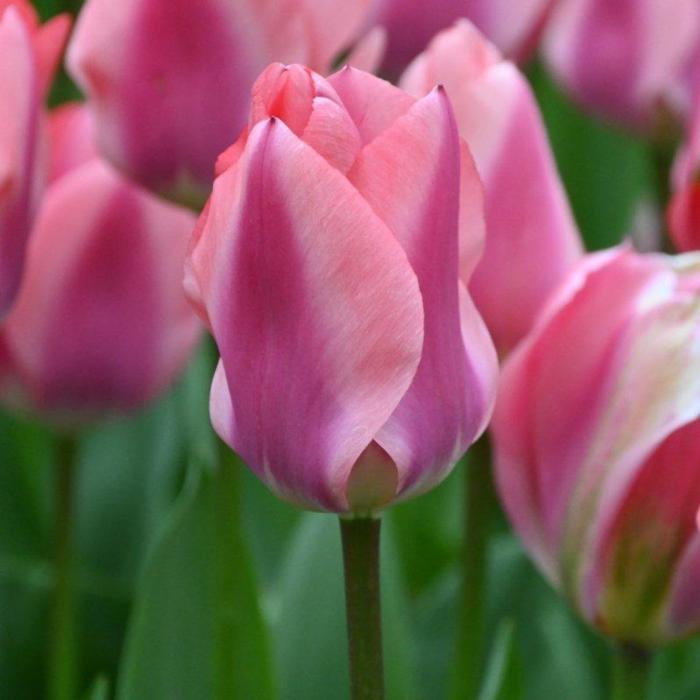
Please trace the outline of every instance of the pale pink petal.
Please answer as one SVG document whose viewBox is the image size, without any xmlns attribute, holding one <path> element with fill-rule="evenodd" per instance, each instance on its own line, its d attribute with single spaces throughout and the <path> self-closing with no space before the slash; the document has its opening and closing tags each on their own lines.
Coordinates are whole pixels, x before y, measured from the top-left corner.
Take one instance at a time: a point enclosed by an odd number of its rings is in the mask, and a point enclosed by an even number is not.
<svg viewBox="0 0 700 700">
<path fill-rule="evenodd" d="M 331 76 L 328 80 L 339 96 L 355 124 L 364 143 L 369 143 L 391 125 L 413 105 L 415 100 L 402 90 L 381 79 L 347 66 Z"/>
<path fill-rule="evenodd" d="M 347 511 L 346 485 L 354 464 L 396 407 L 414 377 L 423 345 L 423 310 L 417 279 L 399 243 L 344 176 L 276 119 L 253 128 L 244 157 L 217 179 L 204 229 L 192 256 L 193 273 L 210 277 L 199 282 L 222 358 L 231 401 L 223 399 L 220 375 L 211 402 L 215 413 L 221 406 L 224 416 L 212 416 L 219 432 L 263 480 L 284 497 L 313 508 Z"/>
<path fill-rule="evenodd" d="M 50 158 L 49 181 L 52 182 L 71 170 L 96 157 L 97 153 L 95 148 L 93 123 L 87 107 L 83 103 L 74 102 L 61 105 L 50 113 L 48 122 L 50 149 Z"/>
<path fill-rule="evenodd" d="M 377 442 L 392 456 L 399 470 L 399 489 L 402 494 L 416 493 L 435 485 L 450 469 L 484 427 L 492 403 L 489 382 L 477 372 L 484 364 L 484 356 L 493 358 L 493 345 L 484 334 L 466 348 L 462 332 L 458 282 L 460 177 L 464 187 L 479 191 L 478 177 L 473 166 L 461 171 L 459 139 L 448 100 L 443 90 L 438 89 L 412 106 L 407 112 L 363 149 L 348 177 L 401 243 L 418 277 L 425 315 L 425 336 L 422 358 L 411 387 L 390 419 L 377 436 Z M 482 218 L 481 201 L 474 201 L 468 216 L 478 221 Z"/>
<path fill-rule="evenodd" d="M 385 30 L 380 27 L 374 27 L 361 38 L 351 51 L 346 60 L 347 64 L 357 69 L 372 73 L 377 71 L 382 60 L 386 47 L 386 43 L 387 39 Z"/>
</svg>

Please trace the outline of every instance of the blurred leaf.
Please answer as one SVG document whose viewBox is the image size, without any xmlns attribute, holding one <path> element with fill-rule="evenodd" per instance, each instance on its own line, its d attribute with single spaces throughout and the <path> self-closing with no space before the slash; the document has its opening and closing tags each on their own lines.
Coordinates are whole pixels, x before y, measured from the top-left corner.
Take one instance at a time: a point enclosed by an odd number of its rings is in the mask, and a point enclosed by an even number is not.
<svg viewBox="0 0 700 700">
<path fill-rule="evenodd" d="M 252 571 L 238 525 L 235 502 L 238 476 L 230 465 L 215 473 L 195 472 L 173 510 L 149 561 L 139 592 L 129 630 L 117 695 L 122 700 L 199 700 L 218 697 L 262 700 L 272 697 L 272 683 L 265 632 L 259 609 Z"/>
<path fill-rule="evenodd" d="M 503 620 L 498 628 L 489 658 L 483 683 L 479 696 L 479 700 L 518 700 L 523 697 L 522 669 L 520 665 L 516 647 L 513 622 L 509 620 Z"/>
<path fill-rule="evenodd" d="M 281 700 L 341 700 L 349 698 L 344 593 L 339 524 L 335 516 L 320 514 L 305 514 L 298 527 L 281 580 L 280 593 L 272 602 L 276 614 L 274 629 L 280 677 Z M 400 576 L 391 526 L 384 521 L 382 537 L 382 592 L 385 662 L 388 699 L 409 700 L 415 697 L 415 680 L 413 676 L 415 650 L 406 600 Z"/>
<path fill-rule="evenodd" d="M 109 700 L 109 684 L 106 678 L 102 677 L 98 677 L 85 697 L 85 700 Z"/>
<path fill-rule="evenodd" d="M 555 84 L 541 64 L 534 63 L 529 74 L 541 108 L 555 156 L 575 215 L 588 249 L 594 250 L 616 245 L 630 230 L 633 217 L 643 195 L 653 193 L 655 186 L 653 166 L 648 145 L 643 141 L 586 115 L 573 105 Z"/>
</svg>

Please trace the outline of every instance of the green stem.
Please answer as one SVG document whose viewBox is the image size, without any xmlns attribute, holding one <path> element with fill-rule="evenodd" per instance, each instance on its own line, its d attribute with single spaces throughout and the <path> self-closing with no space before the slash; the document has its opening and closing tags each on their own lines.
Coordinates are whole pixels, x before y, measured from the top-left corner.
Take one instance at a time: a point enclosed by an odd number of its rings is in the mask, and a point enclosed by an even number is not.
<svg viewBox="0 0 700 700">
<path fill-rule="evenodd" d="M 485 601 L 487 550 L 494 499 L 490 463 L 490 448 L 487 436 L 483 436 L 470 450 L 468 462 L 463 470 L 465 486 L 464 527 L 461 564 L 462 568 L 462 584 L 459 603 L 456 645 L 456 657 L 454 662 L 450 697 L 454 700 L 474 700 L 478 695 L 482 678 L 486 653 Z"/>
<path fill-rule="evenodd" d="M 53 700 L 75 700 L 77 692 L 77 625 L 74 581 L 75 577 L 73 543 L 74 491 L 77 445 L 75 438 L 70 436 L 60 436 L 57 441 L 56 454 L 55 520 L 54 585 L 49 658 L 49 697 Z"/>
<path fill-rule="evenodd" d="M 351 689 L 351 700 L 384 700 L 383 658 L 381 623 L 379 562 L 380 520 L 368 518 L 346 519 L 341 517 L 340 522 L 343 550 Z"/>
<path fill-rule="evenodd" d="M 646 696 L 646 692 L 649 673 L 651 656 L 647 650 L 635 646 L 620 645 L 615 650 L 613 661 L 612 688 L 611 700 L 643 700 Z"/>
</svg>

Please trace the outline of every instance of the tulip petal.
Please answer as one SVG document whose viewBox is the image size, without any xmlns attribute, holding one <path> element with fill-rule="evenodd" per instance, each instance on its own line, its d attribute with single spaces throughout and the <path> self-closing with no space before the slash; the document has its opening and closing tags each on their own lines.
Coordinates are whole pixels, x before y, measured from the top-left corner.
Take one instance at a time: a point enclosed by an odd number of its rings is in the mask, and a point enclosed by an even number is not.
<svg viewBox="0 0 700 700">
<path fill-rule="evenodd" d="M 411 387 L 390 419 L 377 436 L 377 441 L 393 458 L 399 468 L 399 487 L 402 494 L 416 493 L 439 481 L 483 429 L 491 407 L 493 371 L 485 378 L 478 370 L 485 364 L 496 365 L 493 347 L 487 335 L 469 333 L 470 344 L 466 348 L 462 331 L 462 312 L 467 317 L 476 313 L 473 307 L 461 310 L 458 278 L 460 179 L 463 187 L 480 193 L 478 177 L 473 165 L 460 170 L 460 144 L 449 103 L 443 90 L 438 89 L 413 105 L 407 112 L 363 149 L 348 177 L 394 233 L 406 252 L 419 280 L 425 316 L 425 336 L 422 359 Z M 483 216 L 478 199 L 467 215 L 478 222 Z"/>
<path fill-rule="evenodd" d="M 253 128 L 243 157 L 217 179 L 203 233 L 193 254 L 194 271 L 199 274 L 199 261 L 227 261 L 208 271 L 212 279 L 200 287 L 209 301 L 208 316 L 220 349 L 231 399 L 224 400 L 221 375 L 212 393 L 212 419 L 220 434 L 264 481 L 284 497 L 311 507 L 343 512 L 348 509 L 346 485 L 355 462 L 394 410 L 413 379 L 420 358 L 423 339 L 423 314 L 418 282 L 402 248 L 348 180 L 278 120 L 270 120 Z"/>
<path fill-rule="evenodd" d="M 415 100 L 402 90 L 381 79 L 351 67 L 347 66 L 328 78 L 328 82 L 333 86 L 358 129 L 363 142 L 367 144 L 390 126 L 414 104 Z M 381 109 L 376 108 L 381 104 Z"/>
</svg>

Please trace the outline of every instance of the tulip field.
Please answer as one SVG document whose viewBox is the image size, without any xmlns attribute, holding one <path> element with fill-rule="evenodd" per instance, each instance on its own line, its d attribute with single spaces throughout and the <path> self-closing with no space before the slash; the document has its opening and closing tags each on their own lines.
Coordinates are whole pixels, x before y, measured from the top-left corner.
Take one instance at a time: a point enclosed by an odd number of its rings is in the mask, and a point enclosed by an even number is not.
<svg viewBox="0 0 700 700">
<path fill-rule="evenodd" d="M 0 700 L 695 700 L 700 697 L 700 0 L 60 0 L 0 0 Z"/>
</svg>

